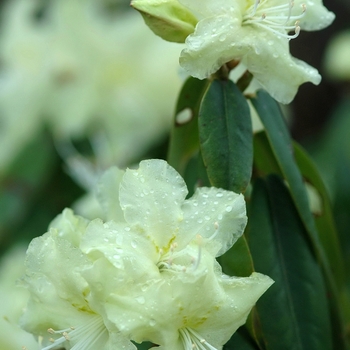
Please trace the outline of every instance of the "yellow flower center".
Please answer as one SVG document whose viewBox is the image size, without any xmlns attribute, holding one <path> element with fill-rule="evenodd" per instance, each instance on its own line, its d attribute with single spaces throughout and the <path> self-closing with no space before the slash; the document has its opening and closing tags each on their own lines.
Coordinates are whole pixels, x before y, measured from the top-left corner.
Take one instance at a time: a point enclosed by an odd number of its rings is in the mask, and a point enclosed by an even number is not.
<svg viewBox="0 0 350 350">
<path fill-rule="evenodd" d="M 195 239 L 193 243 L 197 246 L 197 249 L 191 249 L 191 251 L 187 249 L 177 250 L 178 244 L 175 242 L 172 243 L 169 250 L 165 253 L 160 249 L 160 257 L 159 261 L 157 265 L 160 271 L 184 272 L 188 271 L 189 267 L 193 271 L 197 269 L 199 265 L 201 260 L 202 250 L 202 237 L 198 234 Z M 180 264 L 177 263 L 176 259 L 181 259 L 182 263 Z"/>
</svg>

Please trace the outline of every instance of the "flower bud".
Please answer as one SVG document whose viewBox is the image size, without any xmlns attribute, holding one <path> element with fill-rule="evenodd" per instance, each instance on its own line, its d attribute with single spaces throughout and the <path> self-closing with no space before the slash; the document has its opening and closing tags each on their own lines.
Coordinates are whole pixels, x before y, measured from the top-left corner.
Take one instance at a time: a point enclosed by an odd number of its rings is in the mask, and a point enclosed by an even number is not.
<svg viewBox="0 0 350 350">
<path fill-rule="evenodd" d="M 165 40 L 172 42 L 183 43 L 187 37 L 189 35 L 194 32 L 195 27 L 198 21 L 194 15 L 185 7 L 176 0 L 131 0 L 131 6 L 140 12 L 145 22 L 154 33 Z"/>
</svg>

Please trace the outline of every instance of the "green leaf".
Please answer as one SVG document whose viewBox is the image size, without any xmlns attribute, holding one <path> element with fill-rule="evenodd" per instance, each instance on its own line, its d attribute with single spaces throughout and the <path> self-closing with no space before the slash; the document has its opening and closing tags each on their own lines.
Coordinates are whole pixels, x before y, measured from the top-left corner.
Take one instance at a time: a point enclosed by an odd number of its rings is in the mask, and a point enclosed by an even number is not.
<svg viewBox="0 0 350 350">
<path fill-rule="evenodd" d="M 222 267 L 225 274 L 232 276 L 236 276 L 245 277 L 250 275 L 254 270 L 252 258 L 245 236 L 243 234 L 237 241 L 227 252 L 218 258 L 218 260 Z"/>
<path fill-rule="evenodd" d="M 252 103 L 263 123 L 267 137 L 280 169 L 288 183 L 290 187 L 291 194 L 301 217 L 308 231 L 317 251 L 319 250 L 319 243 L 313 217 L 309 207 L 308 199 L 302 177 L 294 159 L 292 142 L 286 125 L 281 111 L 277 102 L 266 92 L 261 90 L 257 93 L 257 97 L 251 99 Z"/>
<path fill-rule="evenodd" d="M 326 350 L 331 349 L 331 337 L 329 307 L 322 272 L 310 248 L 306 231 L 288 191 L 281 179 L 277 176 L 271 174 L 266 181 L 259 180 L 255 183 L 250 205 L 250 223 L 248 235 L 248 241 L 256 270 L 270 276 L 276 283 L 261 297 L 256 306 L 256 310 L 261 327 L 261 334 L 267 350 L 278 350 L 282 349 L 295 350 Z"/>
<path fill-rule="evenodd" d="M 335 226 L 330 202 L 326 188 L 315 165 L 303 149 L 299 145 L 294 143 L 295 157 L 297 163 L 305 180 L 317 190 L 321 204 L 320 211 L 316 213 L 315 220 L 321 243 L 327 256 L 331 271 L 336 281 L 339 292 L 339 304 L 345 319 L 349 325 L 350 319 L 350 296 L 346 284 L 346 273 L 345 269 L 346 263 L 340 247 L 339 238 Z M 332 305 L 332 323 L 336 341 L 344 336 L 346 326 L 339 316 L 339 307 L 334 302 Z M 341 345 L 337 345 L 337 349 L 341 349 Z"/>
<path fill-rule="evenodd" d="M 256 175 L 265 176 L 272 173 L 282 175 L 279 165 L 276 160 L 275 156 L 272 150 L 268 139 L 264 130 L 255 134 L 254 135 L 253 143 L 254 147 L 254 164 Z"/>
<path fill-rule="evenodd" d="M 212 185 L 237 192 L 244 192 L 248 185 L 251 177 L 253 156 L 252 135 L 252 128 L 249 107 L 245 98 L 235 84 L 229 80 L 213 80 L 206 92 L 203 98 L 199 113 L 199 136 L 203 160 L 207 170 L 208 176 Z"/>
<path fill-rule="evenodd" d="M 326 278 L 328 293 L 328 298 L 332 307 L 332 316 L 333 322 L 338 328 L 339 337 L 333 338 L 337 345 L 337 349 L 346 349 L 345 338 L 345 328 L 342 314 L 345 311 L 341 309 L 341 295 L 333 274 L 324 248 L 320 240 L 313 216 L 311 212 L 307 195 L 303 179 L 295 160 L 293 150 L 294 150 L 292 142 L 282 114 L 278 104 L 265 91 L 259 91 L 256 98 L 251 99 L 252 103 L 263 123 L 268 140 L 281 172 L 287 181 L 291 195 L 301 219 L 305 227 L 313 247 L 313 251 L 320 262 Z"/>
<path fill-rule="evenodd" d="M 198 152 L 189 160 L 186 167 L 184 172 L 184 176 L 183 176 L 188 188 L 188 193 L 187 198 L 192 197 L 197 187 L 202 187 L 204 186 L 209 187 L 210 183 L 206 172 L 200 152 Z"/>
<path fill-rule="evenodd" d="M 249 335 L 245 327 L 240 327 L 238 331 L 234 333 L 230 340 L 224 345 L 223 349 L 226 350 L 257 350 L 259 349 Z"/>
<path fill-rule="evenodd" d="M 327 191 L 318 171 L 313 162 L 300 145 L 294 143 L 294 149 L 295 159 L 305 181 L 313 186 L 317 190 L 321 203 L 321 211 L 316 213 L 315 220 L 321 242 L 329 261 L 332 273 L 339 287 L 343 285 L 345 280 L 345 274 L 344 263 L 339 243 L 338 237 L 333 218 L 331 206 Z"/>
<path fill-rule="evenodd" d="M 208 84 L 208 80 L 199 80 L 191 77 L 186 80 L 180 93 L 175 111 L 174 125 L 171 131 L 170 141 L 167 159 L 168 163 L 172 166 L 182 175 L 189 160 L 199 150 L 198 127 L 198 113 L 201 100 L 205 90 Z"/>
</svg>

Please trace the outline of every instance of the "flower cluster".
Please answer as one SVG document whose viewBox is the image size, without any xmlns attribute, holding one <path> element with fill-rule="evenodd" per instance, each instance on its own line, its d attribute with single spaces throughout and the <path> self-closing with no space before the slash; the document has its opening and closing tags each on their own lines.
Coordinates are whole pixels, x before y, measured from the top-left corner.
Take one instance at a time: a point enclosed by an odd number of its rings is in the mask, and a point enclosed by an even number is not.
<svg viewBox="0 0 350 350">
<path fill-rule="evenodd" d="M 117 8 L 114 12 L 108 11 L 107 6 L 115 4 L 117 0 L 108 1 L 92 0 L 85 1 L 57 0 L 49 1 L 7 0 L 2 7 L 0 37 L 0 176 L 13 159 L 44 125 L 48 127 L 60 144 L 71 139 L 89 138 L 102 168 L 114 164 L 124 166 L 133 159 L 139 156 L 170 128 L 173 103 L 181 83 L 178 73 L 177 45 L 160 41 L 145 30 L 143 22 L 136 12 Z M 169 83 L 163 84 L 163 79 L 153 79 L 160 75 Z M 61 152 L 65 155 L 68 151 L 66 146 Z M 163 98 L 157 98 L 161 90 Z"/>
<path fill-rule="evenodd" d="M 24 328 L 37 336 L 44 350 L 55 349 L 59 347 L 77 350 L 108 349 L 136 349 L 134 342 L 140 343 L 146 341 L 158 345 L 160 349 L 221 349 L 238 327 L 244 324 L 251 309 L 259 298 L 273 282 L 269 277 L 255 272 L 249 277 L 230 277 L 223 274 L 215 258 L 227 251 L 242 234 L 247 221 L 243 196 L 218 188 L 199 188 L 190 199 L 186 199 L 187 189 L 184 181 L 178 173 L 163 160 L 148 160 L 141 162 L 138 169 L 123 171 L 113 167 L 103 175 L 97 189 L 97 195 L 109 221 L 98 219 L 90 221 L 76 215 L 68 208 L 52 222 L 46 234 L 33 240 L 27 252 L 26 271 L 23 281 L 32 295 L 22 320 Z"/>
<path fill-rule="evenodd" d="M 210 0 L 203 1 L 190 0 L 177 0 L 183 7 L 198 18 L 198 22 L 193 32 L 185 40 L 186 47 L 180 54 L 180 65 L 191 75 L 200 79 L 206 78 L 220 69 L 220 67 L 231 61 L 240 62 L 251 72 L 256 80 L 279 102 L 288 103 L 292 101 L 300 84 L 305 82 L 320 83 L 321 77 L 317 70 L 303 62 L 292 57 L 289 51 L 289 41 L 299 35 L 300 30 L 319 30 L 326 27 L 333 21 L 335 16 L 324 7 L 321 0 L 310 1 L 306 0 Z M 159 0 L 133 0 L 134 7 L 142 12 L 146 2 L 150 16 L 158 6 Z M 165 0 L 161 2 L 168 3 L 171 7 L 173 1 Z"/>
</svg>

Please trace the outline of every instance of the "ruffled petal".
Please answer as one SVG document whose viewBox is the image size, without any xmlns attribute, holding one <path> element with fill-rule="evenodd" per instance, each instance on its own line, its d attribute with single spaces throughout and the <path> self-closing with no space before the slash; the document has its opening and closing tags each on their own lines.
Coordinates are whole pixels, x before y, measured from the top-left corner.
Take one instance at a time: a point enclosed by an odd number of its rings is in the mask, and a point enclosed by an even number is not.
<svg viewBox="0 0 350 350">
<path fill-rule="evenodd" d="M 75 215 L 71 209 L 67 208 L 60 214 L 50 223 L 49 228 L 57 230 L 58 236 L 66 240 L 71 243 L 75 247 L 79 247 L 80 241 L 84 233 L 89 222 L 88 220 L 82 217 Z"/>
<path fill-rule="evenodd" d="M 297 92 L 299 86 L 306 82 L 311 82 L 316 85 L 320 83 L 321 77 L 317 70 L 306 63 L 291 56 L 289 52 L 289 41 L 285 38 L 278 38 L 275 34 L 268 32 L 253 32 L 248 28 L 243 27 L 240 34 L 244 39 L 241 40 L 241 45 L 251 48 L 242 58 L 242 62 L 253 75 L 263 88 L 267 90 L 271 96 L 281 103 L 288 103 L 292 101 Z"/>
<path fill-rule="evenodd" d="M 199 79 L 203 79 L 208 77 L 215 72 L 225 63 L 235 58 L 240 59 L 244 54 L 248 52 L 248 48 L 240 44 L 241 38 L 239 31 L 241 27 L 241 14 L 236 10 L 237 16 L 227 15 L 222 15 L 203 19 L 197 25 L 194 33 L 188 36 L 186 40 L 186 48 L 181 52 L 180 59 L 180 65 L 191 75 Z"/>
<path fill-rule="evenodd" d="M 300 25 L 302 30 L 311 31 L 320 30 L 330 25 L 334 21 L 335 17 L 334 13 L 330 11 L 323 5 L 321 0 L 295 0 L 295 7 L 300 6 L 305 3 L 306 7 L 306 11 L 304 17 L 300 21 Z"/>
<path fill-rule="evenodd" d="M 181 222 L 177 241 L 179 245 L 179 249 L 186 245 L 197 235 L 199 235 L 204 238 L 205 249 L 211 251 L 214 256 L 219 256 L 226 252 L 236 241 L 242 235 L 247 222 L 246 211 L 244 197 L 233 192 L 215 188 L 198 188 L 192 198 L 186 200 L 182 208 L 184 215 L 184 220 Z"/>
<path fill-rule="evenodd" d="M 33 240 L 28 248 L 26 262 L 26 272 L 22 282 L 29 291 L 31 295 L 26 311 L 22 319 L 22 323 L 25 329 L 37 335 L 48 337 L 46 330 L 47 328 L 61 329 L 80 324 L 84 321 L 85 313 L 80 310 L 90 310 L 84 296 L 88 293 L 88 286 L 85 280 L 81 276 L 80 271 L 90 265 L 82 253 L 68 241 L 58 236 L 57 230 L 51 229 L 47 234 Z"/>
<path fill-rule="evenodd" d="M 146 235 L 155 245 L 159 249 L 167 248 L 172 239 L 176 236 L 179 223 L 183 218 L 181 206 L 188 192 L 185 182 L 177 172 L 163 160 L 147 160 L 140 163 L 140 167 L 136 170 L 128 169 L 123 178 L 120 189 L 120 203 L 124 213 L 125 219 L 133 229 Z"/>
<path fill-rule="evenodd" d="M 234 277 L 222 276 L 220 283 L 224 292 L 225 298 L 222 299 L 221 303 L 217 308 L 217 312 L 213 313 L 203 324 L 198 326 L 197 331 L 206 341 L 215 347 L 219 348 L 229 340 L 231 336 L 238 328 L 244 324 L 251 310 L 258 300 L 274 282 L 272 279 L 265 275 L 257 273 L 253 273 L 250 277 Z"/>
<path fill-rule="evenodd" d="M 143 280 L 149 278 L 154 278 L 154 274 L 158 277 L 159 271 L 156 265 L 158 259 L 158 255 L 153 244 L 147 238 L 142 236 L 138 233 L 133 232 L 126 224 L 112 222 L 104 223 L 100 219 L 96 219 L 89 224 L 84 237 L 81 243 L 81 250 L 86 254 L 94 261 L 104 257 L 111 265 L 110 269 L 97 271 L 95 275 L 100 277 L 105 275 L 107 280 L 109 275 L 113 275 L 118 283 L 124 283 L 131 278 L 134 280 Z"/>
<path fill-rule="evenodd" d="M 84 310 L 87 306 L 84 294 L 88 289 L 87 283 L 81 276 L 81 271 L 90 265 L 90 263 L 80 250 L 72 245 L 67 239 L 60 237 L 60 233 L 56 230 L 51 228 L 49 232 L 42 236 L 34 239 L 29 246 L 25 262 L 26 268 L 26 272 L 24 280 L 31 294 L 36 295 L 38 299 L 43 298 L 44 304 L 51 302 L 46 289 L 55 290 L 59 297 L 70 302 Z M 55 300 L 52 296 L 51 301 Z"/>
</svg>

